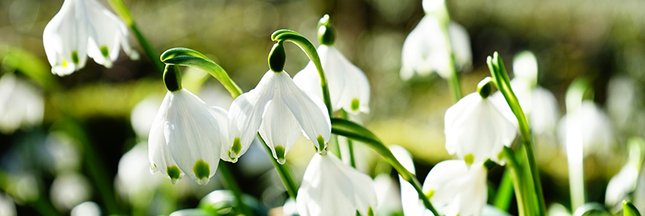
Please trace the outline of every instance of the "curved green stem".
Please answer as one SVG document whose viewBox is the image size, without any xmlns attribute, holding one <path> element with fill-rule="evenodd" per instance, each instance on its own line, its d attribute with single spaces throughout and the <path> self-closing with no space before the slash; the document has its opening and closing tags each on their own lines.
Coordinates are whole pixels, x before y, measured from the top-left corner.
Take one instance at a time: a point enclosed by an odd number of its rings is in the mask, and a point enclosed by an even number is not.
<svg viewBox="0 0 645 216">
<path fill-rule="evenodd" d="M 503 152 L 502 152 L 507 161 L 508 173 L 510 170 L 510 175 L 513 181 L 513 186 L 515 191 L 518 210 L 520 216 L 527 216 L 532 215 L 528 201 L 528 197 L 527 191 L 525 191 L 527 181 L 524 178 L 522 168 L 515 156 L 513 151 L 509 147 L 504 147 Z"/>
<path fill-rule="evenodd" d="M 366 144 L 375 150 L 389 162 L 397 171 L 401 177 L 412 185 L 417 192 L 425 207 L 431 211 L 435 215 L 440 215 L 434 207 L 427 196 L 423 193 L 421 183 L 417 180 L 416 176 L 409 171 L 400 163 L 389 149 L 369 130 L 353 122 L 343 119 L 331 118 L 332 128 L 332 133 L 344 136 L 348 138 L 356 140 Z"/>
<path fill-rule="evenodd" d="M 280 164 L 275 160 L 272 157 L 272 152 L 264 140 L 260 135 L 258 132 L 257 137 L 257 138 L 270 156 L 271 160 L 279 175 L 285 187 L 288 194 L 291 198 L 295 200 L 297 196 L 298 188 L 299 188 L 293 177 L 292 173 L 291 172 L 286 164 Z"/>
<path fill-rule="evenodd" d="M 313 44 L 306 38 L 300 34 L 292 30 L 282 29 L 274 32 L 270 38 L 274 41 L 288 41 L 293 43 L 299 46 L 308 57 L 312 61 L 316 67 L 321 81 L 321 85 L 323 97 L 323 100 L 327 108 L 328 113 L 331 118 L 333 112 L 327 80 L 318 54 Z"/>
<path fill-rule="evenodd" d="M 499 209 L 504 211 L 508 211 L 513 194 L 513 181 L 511 173 L 509 170 L 505 170 L 502 176 L 502 179 L 500 183 L 497 191 L 495 195 L 494 205 Z"/>
<path fill-rule="evenodd" d="M 164 65 L 157 59 L 158 54 L 139 30 L 130 12 L 123 2 L 122 0 L 107 0 L 113 9 L 126 25 L 130 28 L 137 39 L 139 43 L 150 60 L 155 66 L 160 73 L 163 73 L 164 69 Z"/>
<path fill-rule="evenodd" d="M 206 71 L 218 80 L 229 92 L 234 99 L 243 93 L 236 83 L 229 77 L 227 72 L 219 65 L 201 53 L 197 51 L 191 49 L 185 48 L 171 48 L 162 53 L 160 58 L 163 63 L 168 64 L 178 65 L 185 66 L 191 66 L 199 68 Z"/>
<path fill-rule="evenodd" d="M 226 188 L 230 190 L 234 195 L 236 201 L 238 205 L 241 209 L 244 215 L 250 216 L 254 216 L 253 211 L 244 203 L 243 198 L 243 194 L 234 177 L 229 169 L 228 164 L 220 160 L 220 162 L 218 170 L 221 178 Z"/>
<path fill-rule="evenodd" d="M 354 153 L 353 142 L 351 139 L 347 139 L 347 144 L 349 159 L 350 165 L 354 168 L 356 168 L 355 158 Z M 341 118 L 347 120 L 349 120 L 349 117 L 347 112 L 343 109 L 341 109 L 340 112 Z M 340 143 L 339 144 L 340 146 Z"/>
<path fill-rule="evenodd" d="M 487 59 L 487 63 L 492 77 L 497 87 L 504 97 L 518 121 L 520 132 L 522 139 L 522 144 L 526 147 L 527 158 L 533 182 L 534 188 L 538 203 L 539 215 L 546 215 L 546 210 L 539 173 L 535 159 L 535 155 L 533 151 L 533 141 L 529 126 L 524 113 L 510 85 L 510 81 L 508 75 L 501 58 L 497 52 L 495 52 L 492 57 L 490 55 Z"/>
</svg>

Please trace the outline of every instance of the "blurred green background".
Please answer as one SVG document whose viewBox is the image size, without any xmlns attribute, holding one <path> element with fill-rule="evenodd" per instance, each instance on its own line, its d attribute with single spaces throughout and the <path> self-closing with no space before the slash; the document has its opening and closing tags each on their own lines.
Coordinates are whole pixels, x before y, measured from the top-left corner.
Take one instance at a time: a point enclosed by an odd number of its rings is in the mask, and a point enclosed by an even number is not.
<svg viewBox="0 0 645 216">
<path fill-rule="evenodd" d="M 445 152 L 443 129 L 444 112 L 453 102 L 446 82 L 436 75 L 404 81 L 399 78 L 402 45 L 407 35 L 424 15 L 420 0 L 271 0 L 267 1 L 245 0 L 145 0 L 131 1 L 125 1 L 141 31 L 159 53 L 173 47 L 188 47 L 206 54 L 220 64 L 245 91 L 252 89 L 267 70 L 266 57 L 273 43 L 269 37 L 274 30 L 286 28 L 300 32 L 316 44 L 316 24 L 322 15 L 329 13 L 337 34 L 336 46 L 347 58 L 365 72 L 371 83 L 371 113 L 363 118 L 366 126 L 375 132 L 385 143 L 402 145 L 410 150 L 418 164 L 417 173 L 422 180 L 434 163 L 453 157 Z M 555 1 L 484 1 L 452 0 L 447 3 L 452 20 L 464 26 L 469 33 L 473 56 L 473 71 L 460 75 L 463 94 L 474 92 L 477 82 L 489 74 L 485 61 L 487 56 L 498 50 L 510 71 L 513 54 L 528 49 L 536 55 L 539 67 L 539 84 L 553 92 L 558 100 L 561 114 L 565 112 L 564 93 L 573 79 L 584 76 L 592 80 L 595 101 L 605 108 L 609 100 L 607 91 L 611 78 L 620 77 L 634 81 L 634 108 L 642 112 L 645 78 L 645 2 L 633 0 L 609 1 Z M 70 118 L 98 154 L 94 157 L 104 167 L 103 174 L 111 188 L 120 157 L 139 141 L 130 124 L 130 113 L 135 104 L 152 94 L 160 98 L 165 92 L 160 75 L 145 56 L 135 62 L 122 54 L 110 70 L 89 60 L 84 69 L 65 77 L 58 77 L 50 73 L 42 43 L 42 33 L 45 26 L 62 5 L 62 0 L 0 0 L 0 53 L 2 73 L 34 71 L 49 76 L 35 82 L 46 96 L 44 121 L 41 126 L 25 128 L 10 134 L 0 134 L 0 151 L 4 173 L 11 173 L 12 169 L 38 169 L 31 166 L 9 169 L 7 164 L 26 163 L 14 160 L 12 154 L 22 148 L 25 152 L 34 151 L 53 128 L 67 127 Z M 602 202 L 607 181 L 626 161 L 624 142 L 630 136 L 643 136 L 645 132 L 643 115 L 634 115 L 629 127 L 614 126 L 616 147 L 609 157 L 589 156 L 585 161 L 589 192 L 588 200 Z M 566 158 L 556 138 L 550 144 L 539 143 L 537 152 L 543 179 L 547 203 L 557 202 L 569 205 Z M 383 171 L 379 157 L 360 144 L 359 167 L 373 176 Z M 303 144 L 295 147 L 289 156 L 298 179 L 314 150 Z M 286 71 L 293 75 L 307 64 L 308 59 L 296 46 L 288 45 Z M 255 185 L 263 175 L 259 174 L 244 175 L 242 171 L 236 171 L 245 192 L 261 199 L 266 187 Z M 55 175 L 37 174 L 42 194 L 47 194 Z M 200 196 L 178 200 L 177 208 L 194 207 Z M 498 167 L 491 170 L 489 179 L 496 184 L 503 169 Z M 18 205 L 18 212 L 28 215 L 36 213 L 29 205 Z M 35 59 L 26 61 L 10 57 L 24 51 Z M 107 205 L 98 192 L 90 198 L 102 206 Z M 83 161 L 81 173 L 91 176 L 91 168 Z M 215 80 L 210 78 L 205 83 L 215 88 L 222 88 Z M 116 205 L 125 213 L 130 207 L 117 200 Z M 130 44 L 143 55 L 137 42 L 131 35 Z M 60 83 L 55 91 L 45 90 L 55 82 Z M 92 183 L 92 191 L 101 191 L 100 186 Z M 99 0 L 104 6 L 109 7 L 106 1 Z M 274 206 L 280 202 L 264 202 Z"/>
</svg>

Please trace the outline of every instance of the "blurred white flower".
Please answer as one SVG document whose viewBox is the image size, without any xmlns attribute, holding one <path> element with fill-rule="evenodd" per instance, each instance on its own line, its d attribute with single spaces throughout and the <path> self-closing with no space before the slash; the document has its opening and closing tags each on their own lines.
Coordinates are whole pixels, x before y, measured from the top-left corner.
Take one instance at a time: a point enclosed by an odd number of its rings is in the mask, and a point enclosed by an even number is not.
<svg viewBox="0 0 645 216">
<path fill-rule="evenodd" d="M 532 132 L 538 135 L 554 135 L 556 130 L 560 114 L 557 101 L 554 95 L 548 90 L 539 86 L 533 85 L 526 81 L 518 78 L 516 78 L 511 81 L 511 86 L 515 94 L 518 99 L 523 111 L 527 115 Z M 499 92 L 497 92 L 492 96 L 499 100 L 505 101 L 503 95 Z"/>
<path fill-rule="evenodd" d="M 465 160 L 469 163 L 480 163 L 490 158 L 490 159 L 499 163 L 503 163 L 498 156 L 504 146 L 510 146 L 515 138 L 517 131 L 517 123 L 513 123 L 514 118 L 513 114 L 503 101 L 494 97 L 483 98 L 480 94 L 474 92 L 461 99 L 446 111 L 444 122 L 445 126 L 446 146 L 448 153 L 455 154 L 460 158 Z"/>
<path fill-rule="evenodd" d="M 329 154 L 326 155 L 314 154 L 304 174 L 303 179 L 296 200 L 299 213 L 303 216 L 323 216 L 327 215 L 348 216 L 353 216 L 359 213 L 362 215 L 368 215 L 368 211 L 376 210 L 377 204 L 377 199 L 372 180 L 370 177 L 354 169 L 341 161 L 333 155 Z"/>
<path fill-rule="evenodd" d="M 86 201 L 74 207 L 71 211 L 70 216 L 100 216 L 101 214 L 100 207 L 94 202 L 90 201 Z"/>
<path fill-rule="evenodd" d="M 124 52 L 133 59 L 138 59 L 138 53 L 132 50 L 128 42 L 128 29 L 121 20 L 95 0 L 66 0 L 59 11 L 46 26 L 43 33 L 43 43 L 48 60 L 52 67 L 52 72 L 60 76 L 68 75 L 81 68 L 84 67 L 88 54 L 95 62 L 109 68 L 119 55 L 120 47 L 123 47 Z"/>
<path fill-rule="evenodd" d="M 16 210 L 16 206 L 12 198 L 9 196 L 0 192 L 0 216 L 16 216 L 17 214 Z"/>
<path fill-rule="evenodd" d="M 149 96 L 144 99 L 136 104 L 133 108 L 131 112 L 130 119 L 132 127 L 137 136 L 141 138 L 147 139 L 153 122 L 158 111 L 161 103 L 161 99 L 154 96 Z"/>
<path fill-rule="evenodd" d="M 321 152 L 331 136 L 331 123 L 325 106 L 321 100 L 314 100 L 300 89 L 296 85 L 286 72 L 274 72 L 269 70 L 254 89 L 237 97 L 232 104 L 229 111 L 230 127 L 230 137 L 232 141 L 229 141 L 227 146 L 229 158 L 224 160 L 236 161 L 238 157 L 245 153 L 255 137 L 258 130 L 272 151 L 273 157 L 280 163 L 284 163 L 286 154 L 302 132 Z"/>
<path fill-rule="evenodd" d="M 438 210 L 448 216 L 460 215 L 465 216 L 480 215 L 486 203 L 487 197 L 487 188 L 486 184 L 487 176 L 487 171 L 482 163 L 477 163 L 470 166 L 462 160 L 447 160 L 441 162 L 434 166 L 424 181 L 423 188 L 424 193 L 430 197 L 430 201 L 436 206 Z"/>
<path fill-rule="evenodd" d="M 115 187 L 117 191 L 122 197 L 131 202 L 136 202 L 140 199 L 148 199 L 160 183 L 161 177 L 150 173 L 149 171 L 150 167 L 148 163 L 148 146 L 146 142 L 141 142 L 124 154 L 119 161 L 118 166 L 117 175 L 115 181 Z"/>
<path fill-rule="evenodd" d="M 641 134 L 639 125 L 643 125 L 643 120 L 645 117 L 645 113 L 642 108 L 645 105 L 641 99 L 642 95 L 641 85 L 634 79 L 627 77 L 614 77 L 609 80 L 607 88 L 607 99 L 606 104 L 608 113 L 615 126 L 622 132 L 630 134 Z"/>
<path fill-rule="evenodd" d="M 5 133 L 12 133 L 20 127 L 37 125 L 41 123 L 44 115 L 44 100 L 42 94 L 34 87 L 27 82 L 9 73 L 5 73 L 0 79 L 0 132 Z"/>
<path fill-rule="evenodd" d="M 374 186 L 376 193 L 378 202 L 377 207 L 378 205 L 377 212 L 397 212 L 401 210 L 401 198 L 398 186 L 395 180 L 391 178 L 388 174 L 379 174 L 374 180 Z"/>
<path fill-rule="evenodd" d="M 43 154 L 42 163 L 54 174 L 62 173 L 72 171 L 78 171 L 81 164 L 81 153 L 78 147 L 78 143 L 66 134 L 61 132 L 52 132 L 47 137 L 44 144 L 44 148 L 41 150 Z"/>
<path fill-rule="evenodd" d="M 400 74 L 403 79 L 410 79 L 415 73 L 423 76 L 428 75 L 432 72 L 437 72 L 442 78 L 446 79 L 453 76 L 453 65 L 451 65 L 451 55 L 454 54 L 455 60 L 455 66 L 459 69 L 469 68 L 472 63 L 472 56 L 470 48 L 470 42 L 468 34 L 462 26 L 454 22 L 450 22 L 447 27 L 447 32 L 445 32 L 442 21 L 438 18 L 434 16 L 426 15 L 421 20 L 415 29 L 410 32 L 403 45 L 402 54 L 402 66 Z"/>
<path fill-rule="evenodd" d="M 62 174 L 56 177 L 53 182 L 51 186 L 50 193 L 52 204 L 57 208 L 62 211 L 66 211 L 71 209 L 78 204 L 88 200 L 91 198 L 91 187 L 87 179 L 83 176 L 77 173 L 69 173 L 65 174 Z"/>
<path fill-rule="evenodd" d="M 399 176 L 399 180 L 401 192 L 401 202 L 402 208 L 404 215 L 433 215 L 430 211 L 425 209 L 425 207 L 419 197 L 417 192 L 412 185 Z M 404 148 L 400 146 L 396 145 L 391 145 L 389 147 L 395 157 L 407 170 L 416 175 L 415 167 L 413 161 L 411 154 Z"/>
<path fill-rule="evenodd" d="M 513 63 L 513 71 L 515 75 L 515 78 L 518 78 L 526 82 L 533 84 L 537 83 L 538 73 L 538 67 L 537 60 L 535 56 L 532 52 L 528 51 L 523 51 L 518 53 L 514 56 Z"/>
<path fill-rule="evenodd" d="M 561 143 L 567 143 L 567 136 L 573 136 L 573 134 L 569 134 L 567 130 L 567 122 L 569 121 L 578 128 L 581 136 L 580 139 L 583 146 L 584 155 L 588 155 L 594 153 L 598 153 L 606 155 L 612 153 L 614 141 L 613 134 L 609 117 L 605 113 L 601 108 L 592 101 L 583 101 L 578 110 L 571 113 L 567 113 L 560 121 L 558 127 L 558 133 Z"/>
<path fill-rule="evenodd" d="M 370 86 L 367 78 L 361 70 L 350 62 L 333 46 L 321 45 L 317 50 L 323 68 L 328 81 L 331 101 L 334 112 L 343 109 L 351 114 L 365 113 L 369 113 Z M 320 101 L 323 98 L 320 83 L 320 78 L 314 63 L 310 61 L 308 65 L 294 76 L 293 81 L 304 91 L 312 95 L 316 95 Z"/>
<path fill-rule="evenodd" d="M 228 138 L 226 111 L 217 107 L 209 107 L 199 98 L 185 89 L 167 93 L 156 116 L 151 128 L 149 138 L 149 157 L 152 170 L 164 172 L 174 182 L 185 174 L 201 185 L 206 185 L 217 169 L 222 145 Z"/>
<path fill-rule="evenodd" d="M 636 185 L 639 170 L 632 164 L 628 163 L 619 171 L 619 173 L 612 177 L 607 186 L 605 197 L 605 205 L 611 207 L 621 204 L 622 206 L 622 201 L 625 200 L 629 193 L 633 191 L 633 190 Z"/>
</svg>

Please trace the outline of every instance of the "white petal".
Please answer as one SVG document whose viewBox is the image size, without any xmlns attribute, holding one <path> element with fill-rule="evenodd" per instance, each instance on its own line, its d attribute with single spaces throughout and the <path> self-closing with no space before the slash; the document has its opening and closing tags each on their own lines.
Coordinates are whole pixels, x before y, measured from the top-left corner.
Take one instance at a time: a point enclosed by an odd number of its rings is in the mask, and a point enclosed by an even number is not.
<svg viewBox="0 0 645 216">
<path fill-rule="evenodd" d="M 310 140 L 320 149 L 320 145 L 328 142 L 331 135 L 331 125 L 329 116 L 325 106 L 321 100 L 314 100 L 296 86 L 287 73 L 283 71 L 283 72 L 274 74 L 277 87 L 284 102 L 297 120 L 301 127 L 306 137 Z"/>
<path fill-rule="evenodd" d="M 448 52 L 449 46 L 447 39 L 440 22 L 436 17 L 430 16 L 424 16 L 415 29 L 409 34 L 404 43 L 402 53 L 402 63 L 401 78 L 406 79 L 411 78 L 415 72 L 422 76 L 427 75 L 434 71 L 444 78 L 451 76 L 450 63 L 450 56 Z"/>
<path fill-rule="evenodd" d="M 86 0 L 85 3 L 87 13 L 86 15 L 90 25 L 88 34 L 89 36 L 89 40 L 88 55 L 94 59 L 97 63 L 109 68 L 117 58 L 119 54 L 121 44 L 127 45 L 127 42 L 122 42 L 127 40 L 127 28 L 123 22 L 111 12 L 94 0 Z M 129 46 L 126 51 L 130 51 Z"/>
<path fill-rule="evenodd" d="M 342 108 L 351 113 L 356 114 L 360 112 L 365 113 L 369 112 L 369 103 L 370 87 L 369 82 L 362 70 L 361 70 L 350 62 L 334 47 L 329 47 L 327 52 L 328 58 L 327 62 L 328 66 L 332 61 L 336 61 L 340 68 L 332 76 L 328 78 L 330 83 L 343 81 L 344 86 L 340 94 L 340 98 L 337 99 L 337 105 L 333 106 L 335 110 Z M 330 89 L 330 91 L 334 91 Z"/>
<path fill-rule="evenodd" d="M 535 56 L 532 52 L 528 51 L 523 51 L 516 54 L 513 59 L 513 70 L 515 77 L 524 80 L 533 84 L 537 83 L 538 73 L 538 67 L 537 60 Z"/>
<path fill-rule="evenodd" d="M 271 149 L 273 156 L 280 164 L 284 164 L 287 152 L 294 144 L 301 133 L 301 128 L 297 120 L 284 103 L 280 95 L 280 92 L 276 92 L 273 100 L 269 104 L 264 115 L 264 119 L 260 127 L 259 132 L 265 140 L 267 146 Z"/>
<path fill-rule="evenodd" d="M 263 77 L 258 84 L 255 89 L 241 95 L 234 100 L 229 109 L 228 117 L 229 119 L 229 142 L 225 143 L 226 149 L 230 149 L 235 145 L 241 145 L 235 149 L 241 149 L 236 155 L 230 154 L 236 156 L 229 161 L 236 161 L 238 157 L 246 152 L 255 138 L 261 123 L 264 112 L 267 104 L 273 97 L 275 87 L 272 80 L 273 76 L 273 72 L 269 71 Z"/>
<path fill-rule="evenodd" d="M 557 122 L 560 116 L 557 100 L 553 94 L 548 90 L 544 88 L 537 86 L 532 93 L 532 104 L 533 108 L 531 108 L 532 111 L 530 115 L 530 122 L 532 130 L 535 134 L 553 133 L 556 130 Z"/>
<path fill-rule="evenodd" d="M 182 171 L 200 184 L 205 185 L 215 173 L 219 162 L 221 147 L 221 132 L 219 128 L 219 124 L 209 110 L 208 106 L 198 97 L 184 89 L 170 93 L 167 118 L 164 127 L 164 132 L 168 147 L 171 155 Z"/>
<path fill-rule="evenodd" d="M 427 194 L 432 194 L 431 201 L 438 208 L 442 210 L 447 215 L 480 215 L 482 210 L 486 203 L 487 194 L 486 181 L 487 172 L 482 163 L 474 164 L 469 168 L 467 164 L 462 160 L 447 160 L 439 163 L 431 170 L 423 184 L 423 191 Z"/>
<path fill-rule="evenodd" d="M 43 44 L 49 62 L 52 67 L 52 73 L 62 76 L 70 74 L 84 66 L 86 61 L 87 39 L 87 20 L 79 13 L 85 9 L 81 2 L 75 1 L 64 1 L 63 5 L 60 10 L 45 27 L 43 34 Z"/>
<path fill-rule="evenodd" d="M 19 128 L 33 126 L 42 123 L 44 112 L 44 100 L 40 92 L 28 82 L 21 79 L 12 74 L 4 74 L 0 79 L 0 132 L 7 133 L 12 133 Z"/>
<path fill-rule="evenodd" d="M 450 22 L 448 29 L 448 33 L 450 38 L 450 42 L 455 59 L 455 63 L 459 66 L 461 71 L 465 70 L 469 70 L 472 66 L 472 57 L 471 46 L 469 36 L 467 31 L 464 27 L 459 24 L 455 22 Z"/>
<path fill-rule="evenodd" d="M 322 156 L 318 154 L 315 154 L 305 172 L 301 186 L 296 200 L 299 213 L 304 216 L 310 215 L 314 216 L 325 215 L 354 215 L 357 211 L 362 215 L 366 215 L 369 208 L 376 209 L 377 200 L 372 181 L 368 176 L 359 172 L 345 164 L 333 155 Z"/>
<path fill-rule="evenodd" d="M 228 112 L 221 107 L 213 106 L 209 106 L 209 110 L 217 122 L 220 136 L 221 150 L 220 155 L 220 159 L 231 162 L 237 162 L 235 161 L 231 161 L 229 155 L 229 151 L 231 146 L 223 144 L 229 142 L 229 125 Z"/>
<path fill-rule="evenodd" d="M 419 198 L 418 194 L 412 185 L 399 176 L 399 180 L 401 192 L 401 202 L 404 215 L 430 215 L 431 213 L 426 210 Z M 388 146 L 392 152 L 397 160 L 409 171 L 413 174 L 416 174 L 414 165 L 411 154 L 404 148 L 400 146 L 396 145 Z"/>
<path fill-rule="evenodd" d="M 148 141 L 149 146 L 148 151 L 148 155 L 152 172 L 160 171 L 165 176 L 171 179 L 171 181 L 175 182 L 183 176 L 183 174 L 171 156 L 167 144 L 164 132 L 164 127 L 166 120 L 168 106 L 170 101 L 171 93 L 168 91 L 151 126 Z"/>
</svg>

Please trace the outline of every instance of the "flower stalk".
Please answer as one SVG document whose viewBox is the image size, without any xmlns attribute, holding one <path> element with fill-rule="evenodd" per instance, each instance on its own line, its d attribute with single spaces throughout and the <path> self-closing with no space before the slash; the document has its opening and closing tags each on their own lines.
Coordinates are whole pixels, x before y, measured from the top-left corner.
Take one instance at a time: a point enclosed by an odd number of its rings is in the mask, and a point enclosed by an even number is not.
<svg viewBox="0 0 645 216">
<path fill-rule="evenodd" d="M 534 188 L 535 195 L 537 199 L 538 210 L 538 215 L 546 215 L 546 210 L 543 196 L 542 187 L 540 182 L 539 173 L 535 159 L 535 155 L 533 149 L 533 142 L 530 128 L 523 111 L 516 96 L 511 88 L 507 72 L 501 58 L 496 51 L 491 58 L 491 56 L 487 57 L 487 62 L 491 75 L 496 86 L 506 100 L 512 111 L 517 119 L 522 139 L 522 144 L 525 148 L 530 176 L 531 176 Z"/>
</svg>

